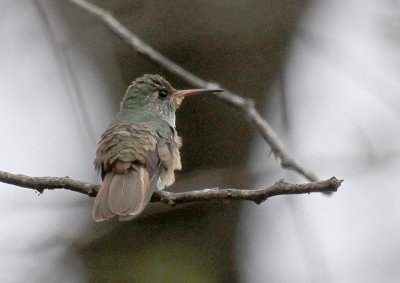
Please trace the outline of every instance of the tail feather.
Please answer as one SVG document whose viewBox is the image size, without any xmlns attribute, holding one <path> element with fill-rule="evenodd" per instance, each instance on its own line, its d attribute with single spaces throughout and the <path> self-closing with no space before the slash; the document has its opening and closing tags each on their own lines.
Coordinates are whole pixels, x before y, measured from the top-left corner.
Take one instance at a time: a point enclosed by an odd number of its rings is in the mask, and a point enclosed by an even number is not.
<svg viewBox="0 0 400 283">
<path fill-rule="evenodd" d="M 115 215 L 118 215 L 120 220 L 129 220 L 140 214 L 150 200 L 155 189 L 150 185 L 149 174 L 145 168 L 141 166 L 136 166 L 133 168 L 129 169 L 126 174 L 107 173 L 104 179 L 100 190 L 96 198 L 93 210 L 93 216 L 96 221 L 102 221 L 111 218 Z"/>
<path fill-rule="evenodd" d="M 93 217 L 96 222 L 102 221 L 111 218 L 114 214 L 109 208 L 107 200 L 110 185 L 114 175 L 114 173 L 109 173 L 105 175 L 105 176 L 99 191 L 95 200 L 92 213 L 93 213 Z"/>
<path fill-rule="evenodd" d="M 128 210 L 123 214 L 120 213 L 118 217 L 120 221 L 128 221 L 134 218 L 140 214 L 144 209 L 149 202 L 154 191 L 150 185 L 149 178 L 149 173 L 145 168 L 141 167 L 131 171 L 133 171 L 136 173 L 141 181 L 141 186 L 134 189 L 136 194 L 133 199 L 131 199 L 132 204 Z"/>
<path fill-rule="evenodd" d="M 137 172 L 133 170 L 129 170 L 127 174 L 115 174 L 111 183 L 108 198 L 108 204 L 109 208 L 114 214 L 121 215 L 125 214 L 134 207 L 138 205 L 141 196 L 140 193 L 142 187 L 143 187 L 141 178 L 138 176 Z"/>
</svg>

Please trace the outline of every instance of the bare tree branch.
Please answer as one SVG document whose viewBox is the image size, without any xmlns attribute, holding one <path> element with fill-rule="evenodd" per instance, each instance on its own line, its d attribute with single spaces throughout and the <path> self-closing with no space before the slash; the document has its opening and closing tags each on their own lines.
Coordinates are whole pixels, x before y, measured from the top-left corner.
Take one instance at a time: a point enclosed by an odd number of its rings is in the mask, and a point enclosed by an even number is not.
<svg viewBox="0 0 400 283">
<path fill-rule="evenodd" d="M 68 177 L 33 177 L 20 174 L 14 174 L 2 171 L 0 171 L 0 182 L 35 190 L 41 193 L 45 190 L 64 189 L 73 191 L 77 192 L 91 196 L 96 196 L 99 189 L 99 185 L 90 184 L 85 182 L 75 180 Z"/>
<path fill-rule="evenodd" d="M 229 188 L 225 189 L 214 188 L 180 193 L 176 193 L 164 191 L 156 191 L 153 195 L 151 201 L 164 203 L 172 206 L 178 204 L 194 202 L 231 199 L 236 200 L 245 200 L 252 201 L 259 204 L 270 197 L 279 195 L 300 194 L 319 192 L 336 192 L 343 180 L 339 180 L 332 176 L 330 179 L 316 182 L 312 182 L 304 184 L 293 184 L 285 182 L 283 179 L 268 187 L 257 190 L 246 190 Z M 66 177 L 33 177 L 20 174 L 16 174 L 0 171 L 0 182 L 35 190 L 41 193 L 45 190 L 64 189 L 85 194 L 91 197 L 95 197 L 100 186 L 76 180 Z"/>
<path fill-rule="evenodd" d="M 194 86 L 202 88 L 225 88 L 215 83 L 208 82 L 198 77 L 156 51 L 124 26 L 108 11 L 86 1 L 82 0 L 68 0 L 86 11 L 95 16 L 115 34 L 133 48 L 140 55 L 158 64 L 188 83 Z M 300 165 L 292 156 L 269 124 L 262 117 L 256 109 L 253 102 L 238 95 L 232 92 L 227 91 L 220 93 L 214 95 L 239 110 L 258 131 L 271 148 L 272 152 L 280 161 L 282 167 L 293 170 L 302 175 L 310 181 L 317 181 L 318 177 L 314 173 Z"/>
<path fill-rule="evenodd" d="M 282 179 L 272 185 L 262 189 L 254 190 L 232 189 L 234 188 L 222 189 L 216 188 L 194 191 L 178 193 L 173 193 L 165 191 L 156 191 L 152 198 L 152 202 L 157 201 L 171 205 L 202 201 L 221 200 L 231 199 L 234 200 L 243 200 L 252 201 L 259 204 L 271 197 L 279 195 L 302 194 L 318 192 L 336 192 L 339 187 L 340 187 L 343 180 L 339 180 L 335 177 L 331 177 L 330 179 L 302 184 L 291 184 Z"/>
</svg>

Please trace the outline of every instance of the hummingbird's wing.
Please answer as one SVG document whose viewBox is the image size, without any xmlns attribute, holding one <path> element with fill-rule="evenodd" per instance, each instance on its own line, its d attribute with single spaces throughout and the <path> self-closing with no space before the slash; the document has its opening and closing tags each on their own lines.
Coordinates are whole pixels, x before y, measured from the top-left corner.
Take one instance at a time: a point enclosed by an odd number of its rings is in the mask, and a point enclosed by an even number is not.
<svg viewBox="0 0 400 283">
<path fill-rule="evenodd" d="M 180 140 L 175 131 L 162 131 L 141 125 L 125 124 L 119 123 L 108 128 L 101 138 L 96 154 L 95 167 L 102 172 L 103 180 L 93 208 L 93 216 L 96 221 L 102 221 L 118 215 L 120 220 L 128 220 L 140 214 L 150 200 L 153 193 L 156 189 L 162 189 L 174 182 L 174 170 L 178 170 L 181 166 L 179 152 Z"/>
<path fill-rule="evenodd" d="M 157 154 L 159 159 L 160 167 L 159 177 L 157 181 L 157 190 L 163 190 L 164 188 L 173 184 L 175 180 L 174 170 L 181 170 L 181 161 L 179 149 L 181 145 L 181 141 L 180 137 L 176 133 L 176 131 L 172 131 L 172 138 L 168 139 L 160 138 L 157 144 Z"/>
</svg>

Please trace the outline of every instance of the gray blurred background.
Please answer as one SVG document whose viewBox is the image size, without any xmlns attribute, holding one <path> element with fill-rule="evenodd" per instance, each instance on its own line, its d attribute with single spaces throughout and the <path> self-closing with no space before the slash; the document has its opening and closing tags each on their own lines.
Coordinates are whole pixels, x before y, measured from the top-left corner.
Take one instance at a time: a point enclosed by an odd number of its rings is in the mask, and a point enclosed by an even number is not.
<svg viewBox="0 0 400 283">
<path fill-rule="evenodd" d="M 339 192 L 329 197 L 318 194 L 275 197 L 258 206 L 252 203 L 226 202 L 203 203 L 171 209 L 161 204 L 151 204 L 141 217 L 127 223 L 93 223 L 91 216 L 92 199 L 80 194 L 62 190 L 45 192 L 39 196 L 34 191 L 0 184 L 0 282 L 396 282 L 400 281 L 400 175 L 400 99 L 399 95 L 400 55 L 400 4 L 390 0 L 279 1 L 275 0 L 202 1 L 98 0 L 91 2 L 111 11 L 118 20 L 160 52 L 206 80 L 219 82 L 230 90 L 255 100 L 258 109 L 275 128 L 297 159 L 324 179 L 336 175 L 345 180 Z M 66 176 L 94 183 L 100 182 L 92 166 L 98 138 L 117 111 L 125 89 L 133 79 L 146 73 L 159 73 L 177 88 L 191 87 L 162 68 L 139 56 L 96 19 L 67 1 L 33 0 L 0 0 L 0 132 L 0 170 L 36 176 Z M 183 191 L 212 187 L 262 188 L 281 178 L 294 182 L 306 182 L 302 177 L 281 169 L 273 157 L 269 157 L 269 148 L 239 113 L 211 96 L 188 99 L 178 113 L 178 130 L 184 141 L 182 152 L 183 171 L 177 174 L 177 183 L 168 190 Z"/>
</svg>

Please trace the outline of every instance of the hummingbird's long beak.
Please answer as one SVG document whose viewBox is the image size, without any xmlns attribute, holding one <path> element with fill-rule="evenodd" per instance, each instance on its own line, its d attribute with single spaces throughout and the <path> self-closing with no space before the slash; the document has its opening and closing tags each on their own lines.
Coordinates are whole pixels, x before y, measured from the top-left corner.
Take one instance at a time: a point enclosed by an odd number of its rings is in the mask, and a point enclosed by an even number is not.
<svg viewBox="0 0 400 283">
<path fill-rule="evenodd" d="M 174 97 L 175 96 L 179 98 L 183 98 L 187 96 L 191 96 L 203 93 L 221 92 L 224 90 L 220 89 L 189 89 L 187 90 L 180 90 L 174 93 Z"/>
</svg>

